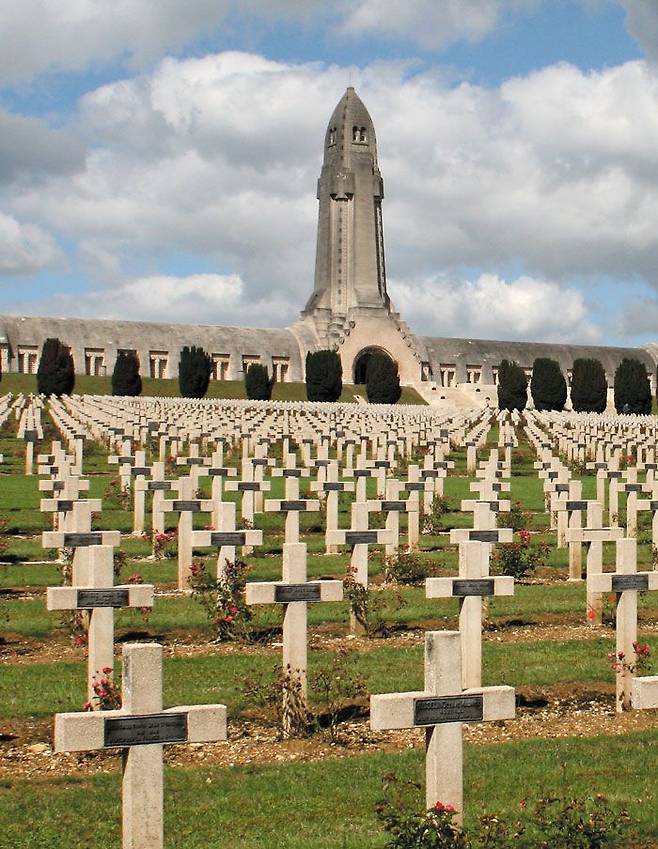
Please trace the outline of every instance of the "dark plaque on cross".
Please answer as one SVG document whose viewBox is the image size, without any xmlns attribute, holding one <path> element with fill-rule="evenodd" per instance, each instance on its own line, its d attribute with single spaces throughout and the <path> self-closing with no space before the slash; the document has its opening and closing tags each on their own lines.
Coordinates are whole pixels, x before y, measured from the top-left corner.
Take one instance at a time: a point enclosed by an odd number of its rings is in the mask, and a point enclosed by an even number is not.
<svg viewBox="0 0 658 849">
<path fill-rule="evenodd" d="M 433 725 L 446 723 L 483 721 L 483 695 L 464 696 L 432 697 L 425 697 L 414 700 L 414 726 L 421 726 Z"/>
<path fill-rule="evenodd" d="M 498 530 L 476 530 L 469 530 L 469 540 L 490 543 L 494 543 L 498 542 Z"/>
<path fill-rule="evenodd" d="M 629 590 L 644 591 L 648 590 L 648 575 L 644 574 L 630 574 L 626 575 L 616 575 L 612 577 L 612 592 L 621 592 Z"/>
<path fill-rule="evenodd" d="M 372 544 L 377 542 L 377 530 L 368 530 L 366 531 L 347 531 L 345 534 L 345 542 L 347 545 L 366 544 Z"/>
<path fill-rule="evenodd" d="M 381 508 L 383 512 L 406 512 L 406 501 L 383 501 Z"/>
<path fill-rule="evenodd" d="M 245 545 L 246 536 L 244 531 L 225 532 L 211 532 L 210 539 L 212 546 L 240 546 Z"/>
<path fill-rule="evenodd" d="M 64 533 L 64 542 L 63 547 L 83 547 L 103 544 L 102 543 L 102 532 L 88 532 L 84 533 Z"/>
<path fill-rule="evenodd" d="M 187 727 L 187 713 L 161 713 L 157 714 L 129 716 L 106 720 L 104 730 L 104 746 L 109 747 L 126 747 L 140 745 L 185 742 L 188 736 Z"/>
<path fill-rule="evenodd" d="M 456 597 L 481 596 L 489 596 L 494 595 L 494 579 L 459 579 L 453 581 L 453 595 Z"/>
<path fill-rule="evenodd" d="M 285 500 L 281 502 L 281 511 L 306 511 L 306 502 L 303 500 Z"/>
<path fill-rule="evenodd" d="M 189 512 L 196 513 L 201 512 L 201 507 L 198 501 L 194 500 L 175 500 L 173 503 L 173 512 Z"/>
<path fill-rule="evenodd" d="M 129 603 L 129 593 L 128 589 L 122 589 L 111 588 L 107 589 L 99 589 L 77 590 L 77 607 L 83 609 L 89 609 L 105 607 L 117 608 L 128 607 Z"/>
<path fill-rule="evenodd" d="M 303 583 L 299 584 L 275 585 L 275 602 L 285 603 L 298 602 L 317 602 L 321 600 L 321 588 L 319 583 Z"/>
</svg>

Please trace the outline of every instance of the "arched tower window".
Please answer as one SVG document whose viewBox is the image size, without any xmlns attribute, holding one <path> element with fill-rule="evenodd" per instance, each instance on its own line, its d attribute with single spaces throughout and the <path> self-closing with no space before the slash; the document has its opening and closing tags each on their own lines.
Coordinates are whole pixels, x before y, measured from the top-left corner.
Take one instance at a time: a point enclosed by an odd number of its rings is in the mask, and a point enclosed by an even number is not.
<svg viewBox="0 0 658 849">
<path fill-rule="evenodd" d="M 329 130 L 329 145 L 332 145 L 336 143 L 336 128 L 334 127 Z"/>
<path fill-rule="evenodd" d="M 359 127 L 355 126 L 354 125 L 352 132 L 352 138 L 353 142 L 358 142 L 360 139 L 360 131 Z"/>
<path fill-rule="evenodd" d="M 359 133 L 359 141 L 362 142 L 367 142 L 367 134 L 366 129 L 365 127 L 361 127 Z"/>
</svg>

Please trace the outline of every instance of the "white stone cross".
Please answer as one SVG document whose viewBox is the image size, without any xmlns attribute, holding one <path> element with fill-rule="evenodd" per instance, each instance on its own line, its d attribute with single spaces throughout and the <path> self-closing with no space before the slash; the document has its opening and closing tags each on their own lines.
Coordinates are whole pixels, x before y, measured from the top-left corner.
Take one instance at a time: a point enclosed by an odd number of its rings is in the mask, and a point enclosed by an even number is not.
<svg viewBox="0 0 658 849">
<path fill-rule="evenodd" d="M 283 673 L 299 682 L 302 697 L 306 700 L 307 690 L 307 605 L 311 603 L 341 601 L 343 597 L 343 582 L 338 580 L 307 580 L 307 551 L 305 543 L 285 543 L 283 547 L 282 581 L 272 582 L 248 582 L 246 586 L 246 603 L 250 605 L 279 603 L 284 605 L 283 626 Z M 287 734 L 291 728 L 283 728 Z"/>
<path fill-rule="evenodd" d="M 151 643 L 137 643 L 123 645 L 122 707 L 118 710 L 56 714 L 55 718 L 54 747 L 55 752 L 76 752 L 115 748 L 123 749 L 122 809 L 122 849 L 162 849 L 164 841 L 163 807 L 164 801 L 162 745 L 172 743 L 189 743 L 219 741 L 227 738 L 226 707 L 222 705 L 181 706 L 162 710 L 162 645 Z"/>
<path fill-rule="evenodd" d="M 619 660 L 620 668 L 616 675 L 617 712 L 636 706 L 632 704 L 635 677 L 633 663 L 637 641 L 637 592 L 658 590 L 658 572 L 637 572 L 637 541 L 632 538 L 616 540 L 616 572 L 596 573 L 587 576 L 587 589 L 593 593 L 616 593 L 616 656 Z"/>
<path fill-rule="evenodd" d="M 153 586 L 145 584 L 114 585 L 113 547 L 100 545 L 88 548 L 84 563 L 79 566 L 77 577 L 79 585 L 47 588 L 47 610 L 83 610 L 89 612 L 88 633 L 88 700 L 92 702 L 94 677 L 99 675 L 104 668 L 114 668 L 114 608 L 149 608 L 153 606 Z"/>
<path fill-rule="evenodd" d="M 177 480 L 179 499 L 161 501 L 161 505 L 165 512 L 174 512 L 179 514 L 177 539 L 178 563 L 178 589 L 182 591 L 190 591 L 190 583 L 192 560 L 192 537 L 194 514 L 202 512 L 211 512 L 213 508 L 212 500 L 194 498 L 193 480 L 188 477 Z"/>
<path fill-rule="evenodd" d="M 236 505 L 232 502 L 222 502 L 215 504 L 217 520 L 214 530 L 196 530 L 191 533 L 191 547 L 208 548 L 216 547 L 218 550 L 216 575 L 218 579 L 226 573 L 226 563 L 236 563 L 236 547 L 248 548 L 250 552 L 255 545 L 261 545 L 263 541 L 263 532 L 259 530 L 238 530 L 236 524 Z"/>
<path fill-rule="evenodd" d="M 457 812 L 456 820 L 461 824 L 463 817 L 463 749 L 462 724 L 466 722 L 498 721 L 515 718 L 515 692 L 512 687 L 502 686 L 462 689 L 462 677 L 461 638 L 459 632 L 436 631 L 425 634 L 425 690 L 370 696 L 370 725 L 375 731 L 420 727 L 426 730 L 426 808 L 431 808 L 438 802 L 453 806 Z"/>
<path fill-rule="evenodd" d="M 475 541 L 466 541 L 459 545 L 459 577 L 427 578 L 425 584 L 427 598 L 458 598 L 460 602 L 459 631 L 462 643 L 462 659 L 463 679 L 462 683 L 464 687 L 480 687 L 482 682 L 482 629 L 483 609 L 482 598 L 492 596 L 512 596 L 514 592 L 514 578 L 506 576 L 490 577 L 489 570 L 490 546 L 484 543 Z"/>
<path fill-rule="evenodd" d="M 327 470 L 327 480 L 321 483 L 317 481 L 311 481 L 310 485 L 311 491 L 326 495 L 326 515 L 325 554 L 335 554 L 339 551 L 337 546 L 329 542 L 329 533 L 338 529 L 339 497 L 339 492 L 354 492 L 354 482 L 338 481 L 338 463 L 331 463 Z"/>
</svg>

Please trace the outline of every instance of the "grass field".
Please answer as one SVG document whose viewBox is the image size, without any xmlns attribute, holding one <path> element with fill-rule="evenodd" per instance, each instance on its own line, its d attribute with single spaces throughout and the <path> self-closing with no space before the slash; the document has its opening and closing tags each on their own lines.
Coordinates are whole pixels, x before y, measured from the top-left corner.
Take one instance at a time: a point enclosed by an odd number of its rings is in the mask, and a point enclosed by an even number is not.
<svg viewBox="0 0 658 849">
<path fill-rule="evenodd" d="M 422 779 L 421 733 L 412 749 L 407 737 L 388 735 L 379 742 L 358 738 L 367 715 L 365 692 L 354 701 L 352 738 L 332 746 L 326 736 L 270 744 L 268 758 L 258 756 L 260 738 L 272 739 L 272 718 L 247 692 L 249 681 L 270 689 L 280 659 L 281 610 L 263 606 L 254 609 L 253 629 L 260 639 L 242 648 L 212 644 L 214 634 L 201 604 L 175 591 L 175 553 L 161 561 L 152 561 L 149 541 L 131 536 L 132 512 L 109 495 L 116 469 L 108 465 L 105 451 L 90 444 L 84 474 L 91 480 L 91 496 L 104 498 L 95 527 L 120 529 L 125 557 L 119 581 L 137 572 L 157 587 L 156 605 L 147 623 L 138 611 L 121 611 L 116 616 L 116 639 L 156 639 L 165 645 L 164 704 L 204 704 L 218 701 L 227 704 L 232 739 L 166 767 L 166 849 L 230 846 L 238 849 L 384 847 L 385 840 L 375 819 L 374 804 L 381 794 L 382 775 L 393 770 L 402 776 Z M 615 644 L 613 628 L 586 629 L 584 585 L 565 582 L 567 551 L 556 549 L 532 455 L 523 442 L 514 453 L 511 500 L 520 502 L 527 514 L 533 545 L 550 544 L 546 566 L 530 582 L 517 585 L 514 597 L 491 599 L 483 646 L 484 683 L 517 687 L 524 722 L 535 722 L 539 739 L 517 738 L 514 723 L 496 731 L 496 742 L 466 743 L 466 798 L 468 820 L 487 810 L 516 817 L 521 799 L 602 792 L 627 807 L 637 821 L 637 837 L 628 846 L 658 849 L 658 817 L 651 760 L 658 749 L 658 721 L 647 711 L 641 731 L 632 722 L 617 727 L 613 709 L 614 675 L 606 657 Z M 85 699 L 85 649 L 74 649 L 60 614 L 46 611 L 45 587 L 62 583 L 56 551 L 42 549 L 40 533 L 50 527 L 49 517 L 39 512 L 38 478 L 23 476 L 23 448 L 7 425 L 0 432 L 0 518 L 6 520 L 0 566 L 0 849 L 119 847 L 119 759 L 93 756 L 61 762 L 48 753 L 30 756 L 29 746 L 50 742 L 50 719 L 58 711 L 78 710 Z M 387 637 L 349 643 L 347 602 L 309 606 L 311 676 L 345 652 L 344 669 L 362 676 L 366 693 L 405 691 L 422 687 L 424 629 L 450 629 L 459 626 L 457 600 L 426 600 L 423 587 L 382 585 L 383 551 L 374 550 L 370 562 L 373 596 L 380 600 Z M 472 516 L 455 511 L 460 500 L 471 495 L 463 451 L 454 452 L 456 468 L 445 483 L 453 509 L 440 520 L 444 534 L 423 535 L 420 556 L 433 574 L 455 574 L 458 553 L 444 532 L 471 524 Z M 250 580 L 274 580 L 280 578 L 283 523 L 279 514 L 258 514 L 255 525 L 264 531 L 264 543 L 249 557 Z M 348 555 L 327 556 L 317 515 L 302 517 L 302 537 L 308 544 L 310 577 L 343 577 Z M 640 598 L 640 636 L 657 650 L 658 595 L 645 592 Z M 640 517 L 639 563 L 648 566 L 652 561 L 649 516 Z M 217 754 L 223 744 L 236 753 L 243 742 L 255 754 L 231 765 Z M 556 731 L 553 739 L 541 731 L 541 710 L 548 710 Z M 341 500 L 340 525 L 349 525 L 349 499 Z M 583 497 L 594 496 L 594 478 L 583 477 Z M 281 478 L 273 478 L 270 498 L 283 495 Z M 593 702 L 606 721 L 598 729 L 596 714 L 586 723 Z M 614 545 L 604 547 L 604 563 L 614 564 Z M 319 692 L 311 690 L 311 704 L 323 705 Z M 226 465 L 237 465 L 239 457 L 227 455 Z"/>
</svg>

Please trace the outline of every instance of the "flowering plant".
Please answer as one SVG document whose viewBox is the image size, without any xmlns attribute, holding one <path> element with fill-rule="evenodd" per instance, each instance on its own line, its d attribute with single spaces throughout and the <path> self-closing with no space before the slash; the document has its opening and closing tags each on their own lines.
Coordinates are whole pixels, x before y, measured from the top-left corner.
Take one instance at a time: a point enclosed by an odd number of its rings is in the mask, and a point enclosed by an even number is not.
<svg viewBox="0 0 658 849">
<path fill-rule="evenodd" d="M 170 544 L 177 538 L 177 532 L 173 530 L 168 532 L 157 532 L 152 535 L 153 555 L 154 559 L 161 560 L 173 556 L 172 546 Z"/>
<path fill-rule="evenodd" d="M 500 544 L 495 547 L 491 561 L 493 570 L 503 575 L 511 576 L 518 580 L 524 578 L 538 568 L 545 567 L 550 547 L 544 543 L 532 544 L 530 531 L 524 529 L 517 532 L 518 541 Z"/>
<path fill-rule="evenodd" d="M 192 597 L 203 606 L 215 631 L 215 641 L 238 640 L 245 640 L 249 638 L 249 626 L 252 616 L 251 609 L 246 605 L 245 592 L 247 575 L 251 567 L 243 561 L 226 562 L 222 574 L 215 580 L 208 573 L 205 564 L 195 561 L 191 567 L 190 585 L 192 590 Z"/>
<path fill-rule="evenodd" d="M 651 648 L 646 644 L 640 644 L 634 640 L 632 644 L 634 657 L 631 658 L 623 651 L 608 653 L 608 660 L 613 671 L 618 674 L 628 672 L 632 675 L 643 673 L 650 672 L 652 664 L 651 657 Z"/>
<path fill-rule="evenodd" d="M 113 670 L 111 667 L 103 667 L 101 673 L 95 673 L 92 680 L 92 687 L 94 694 L 91 700 L 85 703 L 82 707 L 84 711 L 101 710 L 113 710 L 121 708 L 122 702 L 120 689 L 114 684 L 112 676 Z"/>
</svg>

